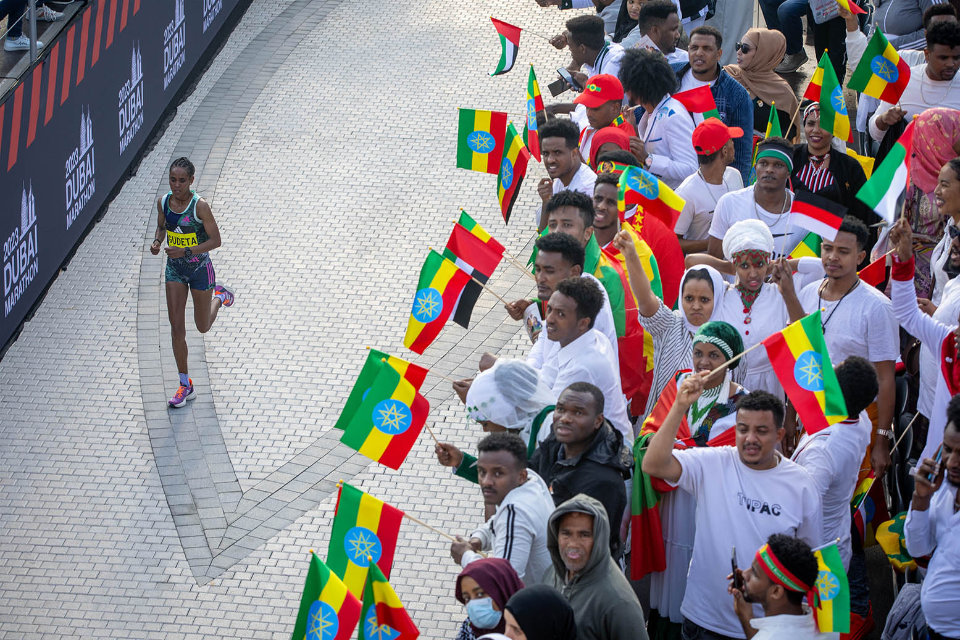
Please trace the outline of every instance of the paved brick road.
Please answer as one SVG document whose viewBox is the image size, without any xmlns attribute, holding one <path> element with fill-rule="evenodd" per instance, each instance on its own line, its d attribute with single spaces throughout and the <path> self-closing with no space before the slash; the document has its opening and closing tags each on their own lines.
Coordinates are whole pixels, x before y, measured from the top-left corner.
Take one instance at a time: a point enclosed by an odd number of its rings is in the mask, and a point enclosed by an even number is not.
<svg viewBox="0 0 960 640">
<path fill-rule="evenodd" d="M 441 247 L 460 206 L 465 207 L 515 253 L 527 256 L 538 166 L 523 189 L 514 224 L 505 230 L 495 203 L 495 178 L 453 169 L 456 106 L 496 108 L 522 114 L 527 62 L 536 62 L 544 81 L 564 57 L 536 37 L 524 36 L 517 71 L 490 79 L 499 52 L 489 14 L 551 35 L 566 17 L 526 1 L 380 3 L 324 0 L 256 0 L 207 73 L 59 279 L 0 367 L 0 638 L 284 638 L 290 634 L 311 547 L 326 553 L 336 480 L 343 478 L 450 532 L 464 532 L 481 517 L 479 492 L 436 465 L 426 433 L 399 473 L 352 454 L 327 433 L 370 345 L 403 355 L 401 342 L 418 269 L 429 245 Z M 238 289 L 238 301 L 205 337 L 189 330 L 191 369 L 201 397 L 181 411 L 164 408 L 176 382 L 161 284 L 162 261 L 147 252 L 153 221 L 151 201 L 164 190 L 168 161 L 185 153 L 198 165 L 198 189 L 214 206 L 225 242 L 213 257 L 219 278 Z M 442 538 L 405 522 L 394 568 L 394 584 L 427 639 L 451 638 L 465 613 L 452 596 L 455 570 Z M 492 295 L 482 294 L 470 332 L 451 325 L 419 361 L 448 375 L 469 375 L 482 350 L 519 353 L 524 344 Z M 430 377 L 426 386 L 434 429 L 448 440 L 470 447 L 478 435 L 442 378 Z M 493 288 L 512 299 L 531 292 L 531 281 L 506 265 L 492 278 Z"/>
</svg>

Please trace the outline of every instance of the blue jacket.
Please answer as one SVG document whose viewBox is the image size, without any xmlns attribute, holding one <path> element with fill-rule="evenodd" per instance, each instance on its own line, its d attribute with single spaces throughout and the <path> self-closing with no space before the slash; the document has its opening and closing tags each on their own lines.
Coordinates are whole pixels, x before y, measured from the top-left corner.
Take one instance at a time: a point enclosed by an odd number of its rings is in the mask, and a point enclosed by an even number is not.
<svg viewBox="0 0 960 640">
<path fill-rule="evenodd" d="M 732 166 L 740 172 L 745 185 L 748 181 L 752 158 L 752 148 L 754 125 L 753 105 L 745 88 L 720 67 L 718 76 L 711 89 L 721 120 L 727 125 L 741 128 L 744 133 L 743 137 L 734 140 L 735 150 L 735 159 Z M 673 63 L 672 67 L 676 73 L 679 82 L 690 68 L 689 63 Z"/>
</svg>

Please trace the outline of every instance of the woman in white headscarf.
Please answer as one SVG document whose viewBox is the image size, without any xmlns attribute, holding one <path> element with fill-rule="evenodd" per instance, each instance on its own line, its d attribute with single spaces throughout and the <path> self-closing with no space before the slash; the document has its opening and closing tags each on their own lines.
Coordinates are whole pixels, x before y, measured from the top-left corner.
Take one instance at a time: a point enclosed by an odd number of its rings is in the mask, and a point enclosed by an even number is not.
<svg viewBox="0 0 960 640">
<path fill-rule="evenodd" d="M 556 399 L 548 386 L 541 380 L 539 371 L 522 360 L 498 359 L 494 366 L 478 374 L 472 382 L 466 394 L 465 404 L 469 417 L 480 424 L 484 432 L 495 432 L 508 431 L 519 435 L 528 444 L 527 457 L 532 456 L 539 441 L 543 441 L 550 432 L 552 424 L 552 414 Z M 477 482 L 476 458 L 447 443 L 438 443 L 434 449 L 441 465 L 453 467 L 456 474 L 473 482 Z"/>
<path fill-rule="evenodd" d="M 637 300 L 639 312 L 639 323 L 652 338 L 654 348 L 653 379 L 643 417 L 651 411 L 662 391 L 674 377 L 677 371 L 692 368 L 692 352 L 693 336 L 701 325 L 716 319 L 726 288 L 722 275 L 711 266 L 698 266 L 686 270 L 681 281 L 678 310 L 671 310 L 653 293 L 631 238 L 627 232 L 621 230 L 612 243 L 624 255 L 633 293 Z"/>
<path fill-rule="evenodd" d="M 724 236 L 722 246 L 725 259 L 732 263 L 736 276 L 736 283 L 727 285 L 728 289 L 718 310 L 718 319 L 728 323 L 740 332 L 746 350 L 787 326 L 791 316 L 798 317 L 805 316 L 796 295 L 791 270 L 785 259 L 771 265 L 771 258 L 774 248 L 774 239 L 768 227 L 758 219 L 741 220 L 731 226 Z M 765 349 L 758 348 L 744 355 L 742 363 L 736 370 L 735 381 L 751 391 L 760 390 L 767 391 L 783 399 L 783 390 L 774 373 Z M 776 285 L 767 281 L 767 276 L 772 273 L 778 281 Z"/>
</svg>

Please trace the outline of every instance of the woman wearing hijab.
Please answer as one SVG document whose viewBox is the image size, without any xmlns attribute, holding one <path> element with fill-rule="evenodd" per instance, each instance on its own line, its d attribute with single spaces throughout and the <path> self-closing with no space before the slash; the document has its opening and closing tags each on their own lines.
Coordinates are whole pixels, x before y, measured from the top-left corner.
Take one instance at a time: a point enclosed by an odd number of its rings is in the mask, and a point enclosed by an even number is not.
<svg viewBox="0 0 960 640">
<path fill-rule="evenodd" d="M 794 146 L 791 180 L 794 192 L 805 190 L 849 208 L 849 214 L 861 220 L 868 228 L 878 220 L 878 215 L 854 196 L 867 180 L 861 164 L 835 146 L 833 133 L 820 127 L 820 104 L 812 101 L 805 108 L 801 119 L 806 142 Z M 876 240 L 876 233 L 873 229 L 868 252 Z"/>
<path fill-rule="evenodd" d="M 676 372 L 670 382 L 657 399 L 655 406 L 644 422 L 635 447 L 635 483 L 648 484 L 650 488 L 660 493 L 659 505 L 666 569 L 652 574 L 650 586 L 650 612 L 648 630 L 651 640 L 678 638 L 682 621 L 680 609 L 685 591 L 687 570 L 691 559 L 695 532 L 695 500 L 692 495 L 643 474 L 641 464 L 650 435 L 657 431 L 674 404 L 679 383 L 691 375 L 705 374 L 723 368 L 705 379 L 704 392 L 683 418 L 677 437 L 684 442 L 677 447 L 708 446 L 722 446 L 734 443 L 736 419 L 736 402 L 748 392 L 732 380 L 731 370 L 736 368 L 739 362 L 722 368 L 726 362 L 743 352 L 743 343 L 737 330 L 726 322 L 712 321 L 702 325 L 693 337 L 692 352 L 693 368 Z M 635 536 L 636 548 L 651 543 Z"/>
<path fill-rule="evenodd" d="M 528 445 L 528 458 L 534 454 L 538 441 L 542 441 L 549 435 L 555 399 L 550 389 L 541 381 L 539 371 L 521 360 L 499 359 L 491 368 L 478 374 L 467 391 L 465 403 L 470 418 L 480 424 L 485 433 L 508 431 L 519 435 Z M 441 465 L 453 467 L 456 475 L 477 483 L 476 457 L 462 451 L 452 444 L 437 443 L 434 448 Z"/>
<path fill-rule="evenodd" d="M 505 635 L 512 640 L 576 640 L 577 634 L 573 610 L 565 598 L 555 589 L 546 585 L 536 585 L 522 589 L 514 594 L 506 604 L 504 615 L 506 622 Z"/>
<path fill-rule="evenodd" d="M 943 236 L 949 215 L 945 215 L 939 210 L 937 197 L 934 192 L 938 185 L 941 169 L 952 159 L 960 155 L 960 111 L 947 108 L 933 108 L 925 111 L 914 121 L 913 152 L 910 159 L 910 183 L 907 190 L 905 215 L 910 223 L 916 245 L 914 257 L 916 261 L 915 286 L 918 296 L 939 302 L 939 295 L 943 290 L 934 286 L 931 270 L 932 252 Z M 888 249 L 885 244 L 882 248 L 884 252 Z"/>
<path fill-rule="evenodd" d="M 656 402 L 657 398 L 678 370 L 692 368 L 691 349 L 693 337 L 699 327 L 710 320 L 716 319 L 726 288 L 722 275 L 711 266 L 699 266 L 686 270 L 681 281 L 679 303 L 679 309 L 671 310 L 653 293 L 628 232 L 620 231 L 612 243 L 624 255 L 632 290 L 638 304 L 640 325 L 653 337 L 654 353 L 654 378 L 643 415 L 647 415 Z"/>
<path fill-rule="evenodd" d="M 796 295 L 792 273 L 785 261 L 771 265 L 771 258 L 774 247 L 774 239 L 767 225 L 756 218 L 737 222 L 727 230 L 722 243 L 724 258 L 732 263 L 736 276 L 736 284 L 728 284 L 728 289 L 720 304 L 717 316 L 737 329 L 747 349 L 786 327 L 791 316 L 798 317 L 805 315 Z M 765 349 L 755 349 L 743 357 L 736 381 L 752 391 L 764 389 L 783 400 L 784 392 L 774 373 Z M 778 280 L 777 284 L 767 283 L 765 278 L 772 269 Z"/>
<path fill-rule="evenodd" d="M 511 597 L 525 586 L 515 570 L 507 560 L 499 558 L 482 558 L 469 563 L 457 577 L 455 592 L 456 599 L 466 606 L 467 616 L 460 628 L 455 640 L 475 640 L 484 634 L 504 632 L 505 622 L 503 615 L 504 608 Z"/>
<path fill-rule="evenodd" d="M 737 55 L 737 63 L 724 66 L 724 70 L 746 88 L 754 104 L 754 128 L 759 135 L 764 135 L 772 104 L 776 105 L 782 131 L 790 138 L 795 132 L 794 122 L 790 122 L 791 117 L 796 118 L 798 101 L 792 87 L 773 70 L 782 60 L 786 50 L 786 41 L 784 35 L 778 31 L 762 28 L 750 28 L 736 45 Z"/>
</svg>

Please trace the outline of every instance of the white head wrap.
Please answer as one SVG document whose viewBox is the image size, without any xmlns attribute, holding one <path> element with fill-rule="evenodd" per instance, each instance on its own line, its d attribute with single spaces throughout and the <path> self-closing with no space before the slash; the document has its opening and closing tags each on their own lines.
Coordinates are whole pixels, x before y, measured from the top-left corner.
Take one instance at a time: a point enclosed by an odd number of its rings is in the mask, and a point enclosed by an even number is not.
<svg viewBox="0 0 960 640">
<path fill-rule="evenodd" d="M 748 219 L 739 221 L 729 227 L 723 238 L 722 247 L 724 256 L 727 260 L 731 260 L 733 255 L 743 250 L 758 250 L 772 254 L 774 247 L 774 238 L 767 225 L 757 219 Z"/>
<path fill-rule="evenodd" d="M 678 306 L 681 310 L 681 316 L 687 330 L 692 334 L 696 333 L 699 327 L 692 324 L 683 312 L 682 301 L 683 291 L 683 287 L 687 280 L 688 274 L 692 271 L 707 271 L 712 284 L 714 306 L 711 314 L 707 321 L 718 320 L 722 305 L 723 298 L 727 288 L 722 275 L 714 268 L 708 265 L 696 265 L 685 270 L 684 274 L 681 280 L 681 288 Z"/>
<path fill-rule="evenodd" d="M 549 388 L 542 382 L 538 371 L 521 360 L 499 359 L 493 367 L 477 375 L 467 392 L 466 408 L 471 419 L 478 421 L 489 421 L 514 431 L 521 431 L 521 437 L 528 435 L 532 421 L 543 408 L 554 403 L 555 398 Z"/>
</svg>

